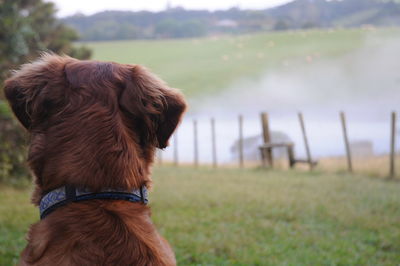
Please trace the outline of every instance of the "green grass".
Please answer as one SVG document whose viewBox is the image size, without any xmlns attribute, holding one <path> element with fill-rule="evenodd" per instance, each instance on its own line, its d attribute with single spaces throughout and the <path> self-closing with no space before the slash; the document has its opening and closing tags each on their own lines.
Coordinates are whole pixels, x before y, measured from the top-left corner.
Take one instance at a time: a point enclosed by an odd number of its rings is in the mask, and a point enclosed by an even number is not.
<svg viewBox="0 0 400 266">
<path fill-rule="evenodd" d="M 25 245 L 25 235 L 29 225 L 37 221 L 38 215 L 36 209 L 30 203 L 30 189 L 19 189 L 7 187 L 0 187 L 0 265 L 6 266 L 15 264 L 20 253 Z"/>
<path fill-rule="evenodd" d="M 302 67 L 306 62 L 308 56 L 318 60 L 343 55 L 352 51 L 362 48 L 366 39 L 372 36 L 378 36 L 378 39 L 384 40 L 400 34 L 397 29 L 385 29 L 376 31 L 353 29 L 351 30 L 321 30 L 275 33 L 265 33 L 232 37 L 228 36 L 214 38 L 148 41 L 121 41 L 86 43 L 94 52 L 94 59 L 114 61 L 124 63 L 144 64 L 168 82 L 170 86 L 180 88 L 189 97 L 208 95 L 224 89 L 235 82 L 242 79 L 253 79 L 263 75 L 267 70 L 282 67 L 286 61 L 297 61 L 296 67 Z"/>
<path fill-rule="evenodd" d="M 266 171 L 251 169 L 225 169 L 215 170 L 204 168 L 199 169 L 163 167 L 154 170 L 154 189 L 150 196 L 154 222 L 160 231 L 171 243 L 175 251 L 179 265 L 400 265 L 400 182 L 390 182 L 358 176 L 354 176 L 301 172 Z M 18 254 L 25 244 L 23 238 L 29 225 L 38 219 L 37 211 L 29 204 L 29 190 L 20 190 L 8 187 L 0 187 L 0 265 L 9 265 L 16 261 Z"/>
</svg>

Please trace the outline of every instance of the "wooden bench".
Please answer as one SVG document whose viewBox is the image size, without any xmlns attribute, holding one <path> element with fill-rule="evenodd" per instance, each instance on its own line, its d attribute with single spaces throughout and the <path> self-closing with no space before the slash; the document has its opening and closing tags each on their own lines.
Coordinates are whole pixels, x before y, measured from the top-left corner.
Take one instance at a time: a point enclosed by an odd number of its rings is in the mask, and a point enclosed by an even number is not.
<svg viewBox="0 0 400 266">
<path fill-rule="evenodd" d="M 261 154 L 262 162 L 263 167 L 273 167 L 273 159 L 272 150 L 275 148 L 286 148 L 288 158 L 289 166 L 290 168 L 294 168 L 294 166 L 298 163 L 305 163 L 309 164 L 313 167 L 317 165 L 319 163 L 316 161 L 310 161 L 306 159 L 296 159 L 294 153 L 294 143 L 288 142 L 284 142 L 280 143 L 266 143 L 260 146 L 259 149 Z"/>
<path fill-rule="evenodd" d="M 294 144 L 292 143 L 266 143 L 262 145 L 259 148 L 261 155 L 262 163 L 263 167 L 264 167 L 268 166 L 273 167 L 273 156 L 272 152 L 274 148 L 286 148 L 288 156 L 289 164 L 291 168 L 293 167 L 295 163 L 294 156 L 293 148 Z"/>
<path fill-rule="evenodd" d="M 264 144 L 259 147 L 261 153 L 262 163 L 263 167 L 273 167 L 273 156 L 272 152 L 274 148 L 286 148 L 289 162 L 289 167 L 292 168 L 298 163 L 305 163 L 309 164 L 311 170 L 319 162 L 315 161 L 312 161 L 308 151 L 308 160 L 300 159 L 295 159 L 294 150 L 294 143 L 290 142 L 272 143 L 271 140 L 271 136 L 269 126 L 269 121 L 267 113 L 262 113 L 261 116 L 263 135 Z"/>
</svg>

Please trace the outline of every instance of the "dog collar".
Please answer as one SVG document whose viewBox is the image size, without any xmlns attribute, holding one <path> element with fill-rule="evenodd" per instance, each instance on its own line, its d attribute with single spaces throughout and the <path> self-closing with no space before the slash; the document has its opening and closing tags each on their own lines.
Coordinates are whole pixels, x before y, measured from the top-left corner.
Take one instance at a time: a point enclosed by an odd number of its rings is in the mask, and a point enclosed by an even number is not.
<svg viewBox="0 0 400 266">
<path fill-rule="evenodd" d="M 144 185 L 140 189 L 136 189 L 130 192 L 117 190 L 109 189 L 94 193 L 86 189 L 80 188 L 76 188 L 73 186 L 68 185 L 53 190 L 43 196 L 40 202 L 39 206 L 40 214 L 40 218 L 43 219 L 49 214 L 57 208 L 65 205 L 71 202 L 76 202 L 95 199 L 125 200 L 131 202 L 140 202 L 144 204 L 148 204 L 148 194 L 147 189 Z"/>
</svg>

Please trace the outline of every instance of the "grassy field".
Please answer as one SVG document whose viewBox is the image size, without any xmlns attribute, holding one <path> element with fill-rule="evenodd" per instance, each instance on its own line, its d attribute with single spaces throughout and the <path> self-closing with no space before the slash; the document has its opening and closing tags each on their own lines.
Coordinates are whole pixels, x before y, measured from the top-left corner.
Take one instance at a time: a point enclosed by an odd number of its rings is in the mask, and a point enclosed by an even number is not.
<svg viewBox="0 0 400 266">
<path fill-rule="evenodd" d="M 290 171 L 286 172 L 273 171 L 269 172 L 256 169 L 226 169 L 214 170 L 202 168 L 195 171 L 191 168 L 181 168 L 163 167 L 155 169 L 154 174 L 155 187 L 150 196 L 153 213 L 153 219 L 160 231 L 171 243 L 174 248 L 180 265 L 400 265 L 400 183 L 384 181 L 365 177 Z M 19 189 L 3 186 L 0 191 L 0 265 L 9 265 L 16 262 L 19 253 L 25 244 L 24 237 L 29 225 L 38 219 L 37 211 L 29 204 L 29 189 Z"/>
<path fill-rule="evenodd" d="M 390 157 L 387 155 L 383 155 L 381 156 L 377 156 L 361 158 L 353 158 L 352 162 L 353 166 L 353 171 L 356 173 L 365 175 L 371 177 L 388 178 L 390 174 Z M 320 158 L 318 167 L 316 168 L 322 172 L 331 172 L 342 173 L 348 171 L 347 158 L 345 157 L 328 157 L 326 158 Z M 394 177 L 400 179 L 400 156 L 397 156 L 395 162 L 395 170 L 396 176 Z"/>
<path fill-rule="evenodd" d="M 353 172 L 359 175 L 362 175 L 367 177 L 385 179 L 390 177 L 390 157 L 387 155 L 380 155 L 382 156 L 364 157 L 352 157 Z M 340 157 L 326 157 L 318 158 L 318 163 L 315 167 L 314 170 L 322 173 L 341 174 L 348 172 L 348 164 L 347 159 L 344 155 Z M 281 170 L 289 170 L 289 162 L 285 159 L 274 160 L 274 168 Z M 395 172 L 396 174 L 395 179 L 400 181 L 400 156 L 397 156 L 395 162 Z M 295 166 L 295 170 L 309 171 L 309 164 L 299 164 Z M 256 161 L 245 162 L 247 167 L 256 167 L 260 165 L 260 162 Z M 233 167 L 237 167 L 236 163 Z"/>
<path fill-rule="evenodd" d="M 131 63 L 142 64 L 150 68 L 168 82 L 171 86 L 179 88 L 189 97 L 201 95 L 207 95 L 225 88 L 234 82 L 243 78 L 255 78 L 263 73 L 268 69 L 274 69 L 285 66 L 287 62 L 296 62 L 297 67 L 319 60 L 342 55 L 361 48 L 366 40 L 372 36 L 378 36 L 378 39 L 383 40 L 399 35 L 399 31 L 395 29 L 371 30 L 354 29 L 350 30 L 321 30 L 275 33 L 266 33 L 233 37 L 231 36 L 196 39 L 141 41 L 121 41 L 86 43 L 94 50 L 94 59 L 115 61 L 123 63 Z"/>
</svg>

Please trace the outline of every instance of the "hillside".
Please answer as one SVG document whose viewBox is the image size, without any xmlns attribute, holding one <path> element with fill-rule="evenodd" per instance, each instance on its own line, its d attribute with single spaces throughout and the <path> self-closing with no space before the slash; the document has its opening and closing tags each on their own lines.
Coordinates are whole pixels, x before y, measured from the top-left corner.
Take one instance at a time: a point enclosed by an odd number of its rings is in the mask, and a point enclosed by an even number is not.
<svg viewBox="0 0 400 266">
<path fill-rule="evenodd" d="M 268 10 L 266 10 L 266 14 L 277 20 L 286 23 L 287 28 L 295 28 L 299 26 L 306 27 L 332 27 L 336 26 L 353 27 L 365 25 L 386 26 L 400 25 L 400 6 L 398 2 L 392 1 L 366 0 L 347 0 L 341 1 L 311 0 L 297 0 L 282 6 Z"/>
<path fill-rule="evenodd" d="M 366 0 L 345 0 L 341 1 L 311 0 L 297 0 L 275 8 L 262 10 L 243 10 L 236 8 L 211 12 L 207 10 L 186 10 L 179 7 L 169 8 L 161 12 L 140 11 L 136 12 L 124 11 L 105 11 L 89 16 L 79 14 L 64 18 L 64 22 L 79 32 L 82 40 L 88 40 L 92 41 L 105 40 L 154 39 L 179 38 L 226 34 L 240 34 L 252 32 L 295 29 L 338 27 L 357 27 L 365 25 L 386 26 L 400 26 L 400 3 L 396 1 Z"/>
<path fill-rule="evenodd" d="M 353 29 L 355 30 L 348 30 L 324 31 L 320 30 L 289 32 L 267 33 L 238 36 L 231 36 L 193 39 L 165 40 L 154 41 L 150 40 L 139 41 L 92 42 L 87 44 L 94 52 L 94 59 L 114 61 L 124 63 L 132 63 L 145 65 L 159 75 L 172 86 L 182 89 L 187 96 L 193 99 L 197 96 L 208 96 L 216 93 L 243 79 L 256 80 L 268 71 L 283 69 L 301 69 L 305 66 L 312 65 L 324 60 L 344 55 L 352 51 L 363 48 L 365 42 L 371 35 L 383 41 L 400 35 L 397 30 L 381 30 L 377 31 Z"/>
</svg>

